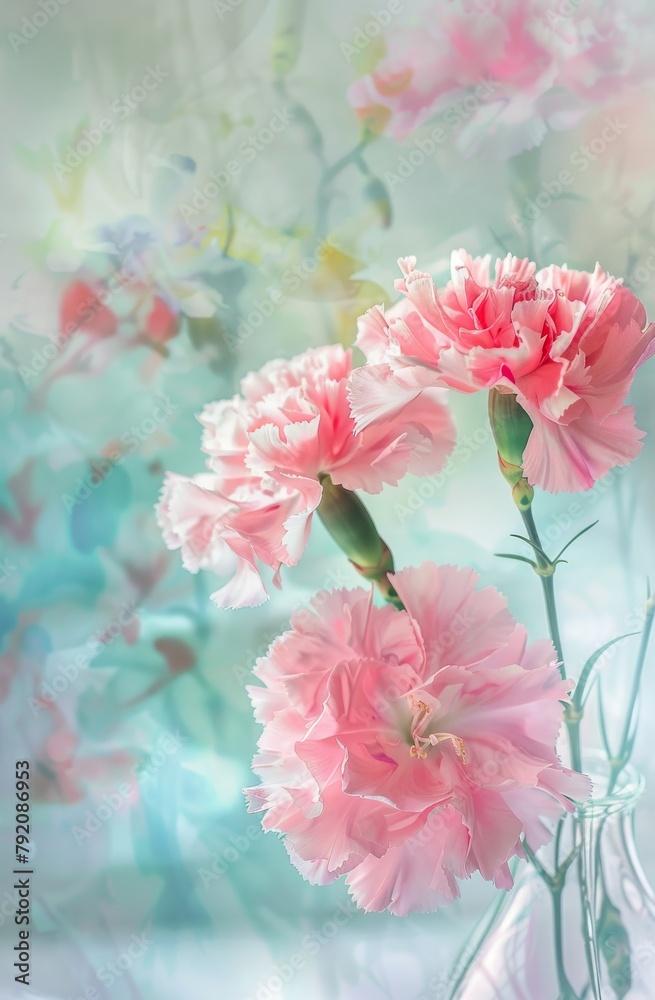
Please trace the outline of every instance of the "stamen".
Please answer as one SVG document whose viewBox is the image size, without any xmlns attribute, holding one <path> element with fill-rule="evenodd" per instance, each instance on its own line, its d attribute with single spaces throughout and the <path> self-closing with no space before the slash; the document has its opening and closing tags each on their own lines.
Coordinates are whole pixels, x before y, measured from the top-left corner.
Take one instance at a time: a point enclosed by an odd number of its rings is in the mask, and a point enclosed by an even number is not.
<svg viewBox="0 0 655 1000">
<path fill-rule="evenodd" d="M 463 764 L 467 764 L 467 755 L 464 741 L 450 732 L 432 733 L 427 736 L 421 735 L 427 726 L 428 718 L 431 713 L 431 708 L 422 700 L 417 700 L 411 692 L 408 697 L 414 716 L 412 720 L 411 733 L 413 743 L 410 747 L 410 754 L 411 758 L 425 759 L 428 755 L 425 746 L 435 747 L 444 742 L 450 742 Z"/>
<path fill-rule="evenodd" d="M 420 736 L 424 729 L 431 711 L 430 707 L 422 700 L 417 700 L 413 694 L 409 692 L 408 697 L 413 714 L 411 729 L 411 736 L 413 740 L 413 744 L 410 748 L 410 754 L 414 757 L 424 758 L 428 755 L 419 744 L 426 741 Z"/>
<path fill-rule="evenodd" d="M 426 738 L 420 738 L 422 742 L 428 742 L 435 747 L 440 743 L 446 741 L 450 741 L 454 747 L 455 751 L 461 759 L 463 764 L 467 764 L 467 755 L 464 742 L 461 738 L 449 733 L 439 733 L 433 734 Z"/>
</svg>

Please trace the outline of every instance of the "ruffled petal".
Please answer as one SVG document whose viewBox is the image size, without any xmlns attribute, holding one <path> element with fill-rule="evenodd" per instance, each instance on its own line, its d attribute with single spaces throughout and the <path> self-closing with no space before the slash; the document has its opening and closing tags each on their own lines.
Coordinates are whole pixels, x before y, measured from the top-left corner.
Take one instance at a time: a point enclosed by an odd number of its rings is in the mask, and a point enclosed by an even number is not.
<svg viewBox="0 0 655 1000">
<path fill-rule="evenodd" d="M 588 414 L 566 425 L 559 424 L 541 417 L 538 412 L 526 406 L 534 425 L 523 455 L 523 468 L 529 483 L 554 493 L 562 491 L 576 492 L 590 489 L 614 467 L 627 465 L 640 453 L 644 432 L 636 429 L 634 407 L 626 405 L 600 423 Z"/>
</svg>

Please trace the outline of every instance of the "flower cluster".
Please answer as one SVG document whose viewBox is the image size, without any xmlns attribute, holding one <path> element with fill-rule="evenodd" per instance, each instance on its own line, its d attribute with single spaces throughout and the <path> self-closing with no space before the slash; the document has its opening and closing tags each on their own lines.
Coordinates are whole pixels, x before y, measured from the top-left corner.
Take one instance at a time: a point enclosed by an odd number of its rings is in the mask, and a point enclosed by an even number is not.
<svg viewBox="0 0 655 1000">
<path fill-rule="evenodd" d="M 370 72 L 353 82 L 348 97 L 365 125 L 401 141 L 442 111 L 445 123 L 461 126 L 457 140 L 467 154 L 491 152 L 510 157 L 541 144 L 548 130 L 571 129 L 597 102 L 619 93 L 651 72 L 648 58 L 640 39 L 639 24 L 644 15 L 642 4 L 612 1 L 570 6 L 565 15 L 534 0 L 490 0 L 483 4 L 465 0 L 461 3 L 433 3 L 425 9 L 414 27 L 395 25 L 385 38 L 384 55 Z M 460 118 L 455 110 L 458 104 L 466 111 Z"/>
<path fill-rule="evenodd" d="M 523 471 L 529 483 L 553 492 L 586 490 L 615 466 L 627 465 L 639 452 L 643 433 L 635 427 L 634 409 L 624 403 L 638 366 L 655 353 L 655 324 L 646 325 L 645 308 L 623 284 L 597 266 L 592 274 L 554 265 L 537 272 L 535 263 L 510 256 L 496 262 L 494 276 L 490 276 L 490 257 L 474 258 L 462 250 L 452 254 L 452 280 L 439 291 L 430 275 L 417 269 L 414 256 L 398 261 L 404 276 L 395 284 L 405 297 L 387 312 L 376 306 L 360 320 L 357 342 L 370 362 L 354 374 L 349 394 L 359 430 L 402 413 L 407 402 L 417 400 L 428 387 L 446 386 L 464 393 L 494 389 L 513 396 L 533 424 L 523 455 Z"/>
<path fill-rule="evenodd" d="M 427 564 L 400 572 L 392 579 L 407 611 L 373 606 L 366 590 L 319 593 L 313 603 L 320 613 L 296 613 L 291 630 L 276 640 L 254 670 L 264 686 L 249 687 L 257 719 L 265 725 L 253 767 L 263 784 L 247 790 L 251 811 L 264 811 L 263 828 L 283 834 L 291 860 L 307 880 L 325 885 L 344 873 L 355 901 L 366 910 L 389 910 L 396 914 L 431 911 L 459 895 L 457 881 L 476 872 L 506 889 L 512 885 L 508 859 L 523 853 L 519 838 L 524 832 L 533 850 L 550 839 L 555 821 L 591 790 L 587 777 L 562 767 L 554 749 L 570 682 L 561 680 L 552 644 L 544 640 L 527 647 L 525 629 L 514 621 L 501 595 L 492 587 L 475 590 L 477 577 L 472 570 Z"/>
<path fill-rule="evenodd" d="M 219 607 L 253 606 L 267 598 L 258 562 L 272 568 L 278 585 L 281 567 L 295 565 L 304 550 L 314 511 L 362 575 L 377 584 L 388 604 L 374 606 L 372 590 L 321 592 L 256 664 L 255 675 L 263 684 L 249 688 L 257 719 L 264 726 L 253 768 L 263 783 L 247 790 L 251 811 L 263 812 L 263 827 L 283 835 L 290 858 L 305 878 L 322 885 L 344 874 L 356 903 L 367 910 L 431 911 L 459 895 L 458 881 L 477 872 L 500 887 L 511 888 L 510 859 L 546 844 L 565 810 L 571 811 L 590 793 L 590 782 L 580 771 L 579 738 L 571 743 L 572 771 L 562 766 L 555 747 L 571 686 L 558 649 L 544 639 L 528 646 L 526 630 L 510 615 L 504 598 L 491 586 L 477 591 L 474 571 L 429 563 L 395 573 L 392 557 L 355 490 L 376 493 L 409 472 L 428 475 L 440 469 L 454 444 L 453 424 L 441 396 L 447 388 L 465 393 L 489 390 L 490 416 L 502 468 L 543 562 L 530 508 L 535 484 L 554 491 L 587 489 L 611 468 L 634 459 L 642 436 L 625 401 L 637 367 L 655 352 L 655 325 L 647 326 L 643 306 L 620 282 L 597 267 L 592 274 L 553 266 L 538 272 L 533 262 L 509 256 L 496 262 L 453 253 L 451 282 L 441 291 L 412 258 L 401 259 L 400 302 L 386 312 L 377 306 L 360 319 L 357 342 L 368 362 L 352 371 L 351 353 L 338 346 L 313 349 L 289 361 L 274 361 L 242 379 L 240 395 L 208 405 L 200 416 L 207 471 L 191 478 L 168 473 L 157 512 L 167 546 L 180 549 L 185 567 L 234 574 L 212 597 Z"/>
<path fill-rule="evenodd" d="M 290 361 L 274 361 L 242 379 L 240 396 L 207 405 L 199 419 L 204 427 L 203 444 L 209 471 L 190 478 L 168 474 L 157 513 L 168 547 L 181 549 L 185 567 L 193 572 L 206 568 L 222 574 L 237 569 L 229 583 L 211 596 L 219 607 L 255 606 L 268 598 L 256 561 L 273 568 L 277 585 L 281 566 L 295 566 L 305 548 L 312 518 L 324 495 L 320 479 L 328 474 L 333 484 L 377 494 L 384 484 L 395 484 L 408 472 L 434 473 L 442 467 L 454 443 L 454 428 L 448 411 L 441 400 L 442 390 L 431 390 L 405 408 L 401 417 L 377 424 L 356 437 L 346 392 L 351 369 L 351 353 L 336 345 L 308 351 Z"/>
</svg>

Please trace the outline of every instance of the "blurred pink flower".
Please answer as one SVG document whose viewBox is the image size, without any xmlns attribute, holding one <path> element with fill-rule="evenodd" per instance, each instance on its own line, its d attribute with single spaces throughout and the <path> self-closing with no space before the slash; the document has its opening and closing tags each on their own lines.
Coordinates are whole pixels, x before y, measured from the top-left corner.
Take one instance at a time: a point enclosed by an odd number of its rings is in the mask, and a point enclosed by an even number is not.
<svg viewBox="0 0 655 1000">
<path fill-rule="evenodd" d="M 351 352 L 335 345 L 309 350 L 289 361 L 274 361 L 242 379 L 242 395 L 209 404 L 199 418 L 204 427 L 203 444 L 209 472 L 190 478 L 168 474 L 157 513 L 168 547 L 181 549 L 185 567 L 193 572 L 206 568 L 223 574 L 235 563 L 237 572 L 231 582 L 211 596 L 220 607 L 255 606 L 268 598 L 256 564 L 256 559 L 275 569 L 275 584 L 279 585 L 279 567 L 296 565 L 305 548 L 312 515 L 321 501 L 320 474 L 328 472 L 333 482 L 349 490 L 361 489 L 369 493 L 379 493 L 385 483 L 394 485 L 408 472 L 431 474 L 440 470 L 453 446 L 455 434 L 450 414 L 442 402 L 442 390 L 431 390 L 406 406 L 401 417 L 389 422 L 382 421 L 356 437 L 346 392 L 352 366 Z"/>
<path fill-rule="evenodd" d="M 484 151 L 510 157 L 541 144 L 548 130 L 571 129 L 598 101 L 614 96 L 652 72 L 643 44 L 639 45 L 639 2 L 626 11 L 624 2 L 591 2 L 560 13 L 555 5 L 550 11 L 534 0 L 490 0 L 484 3 L 433 3 L 424 10 L 415 26 L 394 25 L 385 35 L 385 52 L 373 70 L 352 83 L 348 96 L 359 117 L 372 128 L 401 141 L 442 111 L 444 128 L 458 130 L 457 143 L 468 154 Z"/>
<path fill-rule="evenodd" d="M 64 288 L 59 305 L 59 325 L 62 332 L 71 334 L 78 330 L 91 334 L 98 338 L 110 337 L 116 333 L 119 323 L 117 316 L 103 301 L 105 289 L 98 283 L 94 288 L 89 282 L 76 278 Z"/>
<path fill-rule="evenodd" d="M 264 725 L 253 767 L 263 784 L 246 790 L 252 812 L 264 811 L 263 828 L 283 834 L 290 858 L 305 878 L 324 885 L 344 873 L 356 903 L 367 910 L 388 910 L 401 916 L 415 910 L 429 912 L 459 896 L 457 880 L 477 871 L 503 889 L 512 885 L 508 859 L 522 853 L 520 838 L 524 833 L 533 850 L 547 842 L 560 815 L 589 794 L 590 782 L 584 775 L 563 768 L 554 749 L 570 684 L 560 678 L 552 643 L 543 640 L 527 647 L 526 630 L 511 617 L 504 598 L 491 586 L 475 592 L 478 576 L 472 570 L 429 564 L 396 573 L 392 580 L 407 610 L 375 606 L 365 590 L 321 592 L 312 601 L 315 612 L 295 613 L 291 630 L 275 640 L 254 671 L 265 687 L 249 687 L 257 720 Z"/>
<path fill-rule="evenodd" d="M 438 292 L 430 275 L 417 270 L 413 256 L 399 260 L 404 276 L 395 285 L 407 298 L 386 313 L 377 306 L 360 319 L 358 341 L 370 364 L 356 371 L 351 380 L 350 397 L 358 429 L 395 418 L 409 401 L 415 401 L 427 387 L 447 386 L 465 393 L 494 388 L 513 394 L 534 423 L 523 456 L 523 470 L 529 483 L 553 492 L 586 490 L 615 466 L 627 465 L 639 452 L 643 435 L 634 425 L 634 407 L 623 405 L 638 366 L 655 353 L 655 324 L 647 325 L 643 304 L 620 282 L 597 266 L 593 273 L 552 266 L 537 272 L 534 263 L 509 256 L 497 261 L 494 278 L 490 277 L 490 257 L 473 258 L 462 250 L 452 253 L 452 279 L 444 290 Z"/>
<path fill-rule="evenodd" d="M 180 328 L 180 316 L 161 295 L 155 295 L 145 321 L 145 334 L 151 339 L 160 343 L 165 343 L 176 336 Z"/>
</svg>

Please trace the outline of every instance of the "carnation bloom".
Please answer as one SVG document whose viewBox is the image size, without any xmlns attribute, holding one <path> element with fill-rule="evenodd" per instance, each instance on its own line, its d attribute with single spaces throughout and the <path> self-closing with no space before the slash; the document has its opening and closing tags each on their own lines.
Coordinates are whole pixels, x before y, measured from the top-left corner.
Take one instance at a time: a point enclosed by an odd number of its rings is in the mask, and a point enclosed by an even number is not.
<svg viewBox="0 0 655 1000">
<path fill-rule="evenodd" d="M 647 325 L 643 305 L 620 281 L 596 267 L 592 274 L 553 265 L 536 273 L 534 263 L 509 256 L 496 262 L 495 275 L 490 277 L 490 257 L 473 258 L 462 250 L 452 254 L 452 279 L 444 290 L 438 292 L 430 275 L 416 269 L 415 257 L 399 260 L 404 277 L 395 285 L 407 298 L 386 313 L 377 306 L 360 319 L 357 342 L 370 362 L 352 377 L 350 396 L 358 429 L 402 413 L 406 402 L 416 400 L 427 387 L 447 386 L 467 393 L 489 388 L 512 394 L 534 424 L 523 453 L 523 471 L 529 483 L 553 492 L 587 490 L 613 467 L 626 465 L 639 453 L 643 433 L 635 427 L 633 406 L 623 405 L 638 366 L 655 352 L 655 324 Z"/>
<path fill-rule="evenodd" d="M 554 748 L 571 682 L 561 679 L 550 640 L 526 646 L 526 630 L 512 619 L 503 597 L 491 586 L 477 591 L 475 571 L 426 563 L 391 577 L 407 611 L 374 606 L 367 590 L 322 592 L 313 599 L 314 612 L 295 613 L 289 631 L 275 640 L 254 671 L 265 687 L 249 687 L 257 720 L 265 725 L 253 767 L 263 784 L 247 790 L 251 811 L 264 811 L 262 826 L 283 834 L 291 860 L 309 881 L 324 884 L 343 874 L 358 905 L 368 910 L 389 910 L 401 916 L 415 910 L 428 912 L 460 895 L 456 880 L 477 871 L 503 889 L 513 884 L 507 861 L 522 852 L 520 838 L 524 834 L 533 850 L 547 842 L 560 815 L 590 793 L 588 778 L 562 767 Z"/>
<path fill-rule="evenodd" d="M 549 129 L 572 129 L 597 101 L 613 97 L 650 73 L 646 49 L 640 40 L 639 19 L 645 8 L 638 2 L 626 11 L 625 0 L 598 0 L 589 12 L 589 5 L 561 14 L 555 8 L 546 11 L 536 0 L 487 0 L 483 3 L 434 3 L 425 8 L 415 26 L 395 26 L 386 33 L 383 56 L 370 72 L 353 82 L 348 95 L 359 117 L 372 128 L 401 141 L 443 111 L 443 128 L 457 131 L 456 142 L 467 153 L 491 152 L 510 157 L 541 144 Z"/>
<path fill-rule="evenodd" d="M 184 564 L 192 573 L 205 568 L 221 573 L 237 568 L 232 581 L 211 596 L 219 607 L 255 606 L 268 598 L 257 565 L 257 559 L 275 570 L 274 582 L 279 585 L 279 567 L 295 565 L 305 549 L 312 515 L 320 504 L 323 490 L 318 478 L 328 473 L 334 485 L 378 494 L 384 483 L 395 485 L 406 472 L 429 474 L 441 469 L 454 443 L 455 434 L 450 415 L 441 400 L 442 390 L 432 390 L 408 405 L 400 418 L 381 422 L 356 437 L 346 392 L 351 368 L 351 352 L 337 345 L 309 350 L 290 361 L 273 361 L 241 381 L 242 395 L 208 405 L 199 417 L 204 428 L 203 445 L 209 471 L 191 478 L 168 474 L 157 512 L 167 546 L 181 549 Z"/>
</svg>

